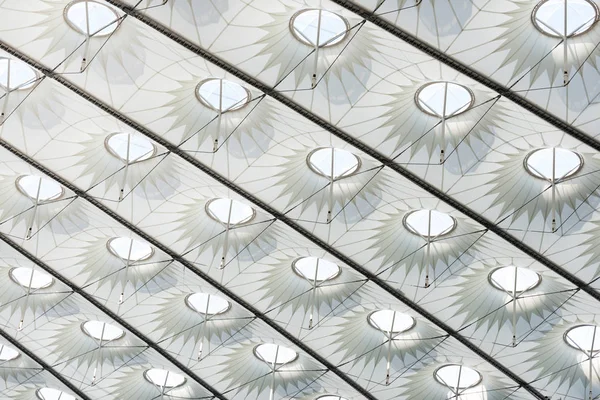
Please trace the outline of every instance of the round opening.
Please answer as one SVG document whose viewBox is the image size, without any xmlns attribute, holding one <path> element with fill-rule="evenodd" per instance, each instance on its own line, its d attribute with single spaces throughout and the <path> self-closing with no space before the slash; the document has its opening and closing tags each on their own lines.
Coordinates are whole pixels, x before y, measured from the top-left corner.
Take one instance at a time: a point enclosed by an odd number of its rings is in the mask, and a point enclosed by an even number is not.
<svg viewBox="0 0 600 400">
<path fill-rule="evenodd" d="M 116 326 L 100 321 L 95 320 L 91 320 L 82 324 L 81 328 L 84 333 L 89 336 L 97 340 L 107 342 L 115 340 L 122 338 L 126 334 L 123 330 Z"/>
<path fill-rule="evenodd" d="M 20 354 L 19 352 L 7 346 L 3 345 L 0 344 L 0 361 L 9 361 L 17 358 Z"/>
<path fill-rule="evenodd" d="M 350 28 L 348 22 L 342 17 L 332 12 L 319 9 L 306 9 L 298 12 L 293 15 L 290 21 L 290 29 L 294 37 L 300 42 L 313 47 L 326 47 L 333 46 L 343 41 L 346 37 Z"/>
<path fill-rule="evenodd" d="M 534 288 L 541 282 L 541 278 L 539 274 L 529 269 L 525 268 L 510 266 L 498 268 L 492 271 L 489 276 L 489 281 L 492 286 L 500 290 L 511 293 L 515 292 L 515 282 L 516 284 L 516 293 L 521 293 Z"/>
<path fill-rule="evenodd" d="M 329 179 L 338 179 L 350 176 L 357 172 L 361 165 L 360 159 L 352 153 L 345 150 L 331 147 L 326 147 L 313 150 L 308 156 L 307 161 L 310 169 L 317 174 L 325 177 Z"/>
<path fill-rule="evenodd" d="M 482 380 L 482 375 L 477 371 L 464 365 L 452 364 L 445 365 L 437 369 L 434 373 L 434 379 L 441 384 L 448 387 L 454 391 L 458 389 L 467 389 L 478 385 Z"/>
<path fill-rule="evenodd" d="M 532 176 L 549 181 L 555 180 L 556 181 L 575 175 L 583 166 L 583 159 L 578 153 L 562 148 L 555 147 L 535 150 L 528 154 L 525 160 L 525 168 Z"/>
<path fill-rule="evenodd" d="M 474 95 L 469 89 L 459 84 L 451 82 L 432 82 L 424 85 L 416 92 L 416 102 L 418 107 L 425 113 L 442 118 L 448 118 L 462 113 L 468 110 L 474 104 Z"/>
<path fill-rule="evenodd" d="M 333 279 L 340 275 L 341 269 L 337 264 L 321 258 L 310 256 L 312 257 L 303 257 L 298 259 L 293 262 L 292 267 L 295 273 L 301 277 L 311 282 L 321 282 Z"/>
<path fill-rule="evenodd" d="M 105 145 L 109 153 L 124 162 L 130 164 L 146 160 L 155 155 L 156 151 L 155 145 L 149 140 L 141 135 L 125 133 L 114 133 L 106 137 Z"/>
<path fill-rule="evenodd" d="M 571 328 L 565 333 L 564 338 L 565 342 L 570 346 L 576 349 L 587 353 L 600 351 L 600 330 L 599 326 L 586 324 L 587 325 L 581 325 Z"/>
<path fill-rule="evenodd" d="M 69 3 L 66 7 L 64 13 L 65 19 L 70 27 L 81 34 L 88 36 L 100 37 L 108 35 L 115 31 L 118 26 L 118 15 L 111 7 L 92 0 L 79 0 Z"/>
<path fill-rule="evenodd" d="M 33 87 L 37 79 L 37 73 L 25 63 L 19 60 L 6 58 L 0 58 L 0 86 L 5 90 L 23 90 Z"/>
<path fill-rule="evenodd" d="M 41 388 L 36 391 L 36 397 L 42 400 L 76 400 L 75 397 L 62 391 L 56 389 L 50 388 Z"/>
<path fill-rule="evenodd" d="M 50 275 L 44 272 L 36 270 L 26 267 L 19 267 L 10 269 L 9 274 L 10 279 L 21 286 L 26 287 L 32 289 L 41 289 L 49 287 L 53 284 L 54 280 Z"/>
<path fill-rule="evenodd" d="M 580 35 L 590 30 L 598 19 L 598 8 L 591 0 L 543 0 L 535 6 L 532 15 L 532 21 L 535 27 L 544 34 L 555 37 L 564 37 L 565 33 L 565 4 L 566 6 L 566 36 L 569 37 Z"/>
<path fill-rule="evenodd" d="M 456 221 L 451 215 L 434 210 L 422 209 L 409 212 L 403 219 L 404 226 L 412 233 L 427 238 L 433 238 L 445 235 L 451 232 L 457 225 Z"/>
<path fill-rule="evenodd" d="M 17 178 L 16 183 L 17 189 L 23 194 L 31 199 L 40 203 L 55 200 L 59 198 L 63 195 L 64 191 L 61 185 L 50 179 L 33 175 L 25 175 Z"/>
<path fill-rule="evenodd" d="M 191 309 L 201 314 L 210 316 L 225 313 L 231 308 L 231 304 L 225 299 L 219 296 L 203 293 L 193 293 L 195 294 L 188 295 L 185 300 L 187 306 Z"/>
<path fill-rule="evenodd" d="M 391 333 L 398 334 L 409 330 L 416 325 L 416 321 L 412 317 L 406 314 L 390 310 L 377 310 L 368 315 L 368 321 L 371 326 L 386 333 Z"/>
<path fill-rule="evenodd" d="M 283 365 L 291 362 L 297 359 L 298 353 L 292 349 L 274 344 L 268 343 L 264 343 L 255 347 L 254 352 L 256 357 L 261 360 L 271 365 Z"/>
<path fill-rule="evenodd" d="M 245 204 L 235 200 L 227 198 L 218 198 L 209 200 L 206 204 L 206 212 L 212 219 L 223 224 L 231 226 L 244 224 L 252 220 L 256 214 L 255 210 L 251 207 Z"/>
<path fill-rule="evenodd" d="M 124 237 L 117 237 L 109 240 L 107 244 L 108 250 L 114 255 L 125 261 L 134 262 L 146 260 L 152 256 L 154 251 L 152 247 L 148 244 L 137 240 Z"/>
<path fill-rule="evenodd" d="M 202 104 L 215 111 L 223 113 L 240 109 L 249 103 L 251 95 L 247 89 L 236 83 L 225 79 L 215 78 L 210 78 L 200 82 L 196 88 L 196 96 Z"/>
<path fill-rule="evenodd" d="M 171 371 L 162 369 L 153 368 L 145 371 L 144 374 L 144 378 L 151 383 L 157 386 L 164 388 L 170 388 L 177 387 L 182 385 L 186 382 L 186 378 L 182 375 Z"/>
<path fill-rule="evenodd" d="M 316 398 L 315 400 L 349 400 L 346 398 L 341 396 L 335 395 L 324 395 Z"/>
</svg>

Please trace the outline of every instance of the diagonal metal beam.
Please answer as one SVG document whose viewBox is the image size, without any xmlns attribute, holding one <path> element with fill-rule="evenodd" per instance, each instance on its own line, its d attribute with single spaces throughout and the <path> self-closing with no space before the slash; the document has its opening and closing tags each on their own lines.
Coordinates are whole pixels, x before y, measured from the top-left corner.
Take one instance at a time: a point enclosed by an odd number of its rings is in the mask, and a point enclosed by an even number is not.
<svg viewBox="0 0 600 400">
<path fill-rule="evenodd" d="M 330 245 L 300 225 L 293 219 L 282 213 L 214 171 L 189 154 L 95 97 L 79 88 L 60 75 L 55 73 L 34 60 L 0 41 L 0 48 L 34 67 L 47 76 L 55 80 L 117 119 L 163 146 L 217 181 L 261 208 L 372 281 L 395 298 L 427 319 L 512 380 L 518 385 L 540 400 L 547 400 L 538 390 L 466 338 L 382 279 Z M 79 196 L 91 203 L 136 234 L 186 267 L 248 310 L 291 342 L 322 364 L 368 399 L 377 400 L 372 394 L 335 366 L 253 306 L 198 268 L 192 263 L 143 231 L 107 207 L 99 201 L 4 141 L 0 141 L 0 145 L 71 190 Z M 370 148 L 357 141 L 334 126 L 314 115 L 307 110 L 290 101 L 283 96 L 232 67 L 218 60 L 222 67 L 257 83 L 259 89 L 265 88 L 268 94 L 285 104 L 310 120 L 369 154 L 373 154 L 384 164 L 393 166 L 398 172 L 429 192 L 452 204 L 453 203 L 482 220 L 478 215 L 410 172 L 401 168 Z M 543 256 L 530 249 L 538 258 Z M 162 32 L 173 38 L 173 33 Z M 205 54 L 198 47 L 195 51 Z M 488 222 L 495 230 L 499 228 Z M 215 58 L 206 52 L 207 57 Z M 511 240 L 516 241 L 511 235 Z"/>
<path fill-rule="evenodd" d="M 529 100 L 503 85 L 488 77 L 465 64 L 448 55 L 442 51 L 400 28 L 392 23 L 387 21 L 361 6 L 349 0 L 329 0 L 358 15 L 367 21 L 379 27 L 404 41 L 433 58 L 463 74 L 494 91 L 513 102 L 557 128 L 589 146 L 597 151 L 600 151 L 600 143 L 592 137 Z"/>
</svg>

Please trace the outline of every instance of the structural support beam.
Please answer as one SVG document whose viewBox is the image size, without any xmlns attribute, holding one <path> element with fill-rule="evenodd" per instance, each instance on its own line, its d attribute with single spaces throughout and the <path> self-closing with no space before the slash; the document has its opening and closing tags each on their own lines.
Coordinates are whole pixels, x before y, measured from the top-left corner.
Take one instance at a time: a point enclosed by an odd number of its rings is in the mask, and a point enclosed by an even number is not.
<svg viewBox="0 0 600 400">
<path fill-rule="evenodd" d="M 217 181 L 261 208 L 372 281 L 397 299 L 430 321 L 504 374 L 535 397 L 541 400 L 546 398 L 538 390 L 449 326 L 379 277 L 339 251 L 287 216 L 225 178 L 183 150 L 169 142 L 159 135 L 151 131 L 74 85 L 64 78 L 0 41 L 0 48 L 34 67 L 47 76 L 55 80 L 114 117 L 163 146 Z M 192 263 L 155 239 L 107 207 L 96 199 L 5 142 L 0 141 L 0 145 L 71 190 L 80 197 L 91 203 L 148 242 L 168 255 L 211 284 L 252 313 L 284 337 L 322 364 L 368 399 L 376 400 L 372 394 L 304 343 L 243 299 L 198 268 Z M 410 172 L 394 164 L 378 153 L 359 142 L 337 128 L 287 99 L 282 95 L 259 84 L 258 88 L 262 90 L 267 89 L 267 93 L 335 135 L 354 145 L 366 153 L 374 156 L 384 164 L 388 165 L 429 192 L 454 206 L 455 204 L 480 220 L 487 221 L 487 225 L 501 232 L 507 237 L 505 232 Z M 539 259 L 545 260 L 543 256 L 528 247 L 525 248 Z M 232 67 L 219 61 L 225 69 L 239 72 Z M 550 265 L 566 274 L 561 268 L 547 260 Z M 526 246 L 509 235 L 510 240 L 519 243 L 521 247 Z M 173 38 L 172 33 L 162 32 Z M 204 52 L 198 48 L 196 52 Z"/>
</svg>

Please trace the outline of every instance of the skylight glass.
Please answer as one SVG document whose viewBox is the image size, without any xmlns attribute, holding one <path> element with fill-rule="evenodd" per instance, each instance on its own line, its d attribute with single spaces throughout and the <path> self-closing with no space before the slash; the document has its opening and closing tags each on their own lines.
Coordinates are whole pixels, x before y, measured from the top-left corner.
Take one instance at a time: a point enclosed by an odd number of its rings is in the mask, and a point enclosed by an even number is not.
<svg viewBox="0 0 600 400">
<path fill-rule="evenodd" d="M 165 369 L 152 368 L 145 371 L 144 376 L 146 380 L 155 385 L 162 388 L 172 388 L 177 387 L 182 385 L 186 382 L 186 378 L 182 375 Z"/>
<path fill-rule="evenodd" d="M 9 276 L 13 281 L 22 286 L 33 289 L 41 289 L 46 288 L 52 285 L 54 281 L 51 275 L 41 271 L 26 267 L 19 267 L 13 268 L 9 271 Z"/>
<path fill-rule="evenodd" d="M 368 321 L 371 326 L 385 333 L 392 333 L 396 334 L 404 332 L 412 328 L 415 324 L 415 320 L 409 315 L 392 310 L 379 310 L 372 313 L 368 316 Z"/>
<path fill-rule="evenodd" d="M 105 144 L 109 153 L 118 158 L 124 162 L 129 164 L 146 160 L 152 157 L 156 152 L 156 148 L 154 144 L 144 136 L 138 134 L 122 133 L 113 133 L 106 138 Z"/>
<path fill-rule="evenodd" d="M 82 331 L 89 336 L 97 340 L 105 342 L 112 341 L 120 338 L 124 336 L 125 332 L 118 327 L 101 321 L 94 320 L 90 320 L 82 324 Z"/>
<path fill-rule="evenodd" d="M 555 37 L 563 37 L 565 33 L 565 4 L 566 6 L 566 37 L 580 35 L 590 30 L 597 20 L 598 16 L 598 9 L 592 1 L 588 0 L 543 0 L 534 8 L 532 20 L 537 29 L 546 34 Z"/>
<path fill-rule="evenodd" d="M 422 209 L 409 212 L 404 218 L 403 222 L 405 226 L 411 233 L 419 235 L 425 238 L 435 238 L 450 233 L 456 226 L 456 220 L 449 215 L 435 210 Z"/>
<path fill-rule="evenodd" d="M 316 398 L 316 400 L 348 400 L 347 398 L 337 395 L 324 395 Z"/>
<path fill-rule="evenodd" d="M 516 292 L 521 293 L 531 289 L 538 285 L 541 281 L 541 277 L 534 271 L 527 268 L 509 266 L 501 267 L 494 270 L 490 273 L 489 280 L 491 285 L 498 289 L 511 293 L 513 293 L 515 289 L 515 278 L 516 280 Z"/>
<path fill-rule="evenodd" d="M 563 148 L 555 147 L 535 150 L 528 154 L 525 160 L 525 168 L 530 174 L 538 178 L 550 181 L 555 180 L 559 180 L 573 176 L 580 170 L 583 165 L 583 158 L 577 153 Z"/>
<path fill-rule="evenodd" d="M 325 147 L 314 150 L 310 153 L 307 160 L 310 168 L 317 174 L 328 178 L 339 179 L 353 175 L 360 167 L 360 160 L 357 156 L 350 152 L 342 149 L 330 147 Z"/>
<path fill-rule="evenodd" d="M 24 90 L 33 87 L 36 82 L 37 76 L 36 72 L 25 63 L 19 60 L 6 58 L 0 58 L 0 87 L 5 90 Z"/>
<path fill-rule="evenodd" d="M 482 378 L 481 374 L 477 371 L 464 365 L 448 364 L 437 369 L 434 373 L 434 377 L 436 381 L 445 386 L 450 388 L 454 391 L 458 389 L 465 389 L 473 387 L 477 385 L 481 382 Z"/>
<path fill-rule="evenodd" d="M 225 79 L 215 78 L 209 78 L 199 83 L 196 89 L 196 95 L 200 102 L 211 109 L 223 113 L 238 110 L 245 106 L 250 100 L 250 92 L 239 84 Z"/>
<path fill-rule="evenodd" d="M 303 278 L 311 282 L 317 281 L 318 283 L 336 278 L 341 272 L 341 268 L 336 264 L 330 261 L 316 257 L 303 257 L 294 261 L 293 268 L 296 273 Z"/>
<path fill-rule="evenodd" d="M 44 400 L 77 400 L 74 396 L 59 390 L 51 388 L 42 388 L 36 391 L 36 395 L 39 399 Z"/>
<path fill-rule="evenodd" d="M 222 314 L 226 312 L 230 309 L 231 305 L 227 300 L 219 296 L 205 293 L 198 292 L 187 296 L 185 301 L 187 306 L 193 310 L 204 315 L 212 316 L 213 315 Z"/>
<path fill-rule="evenodd" d="M 283 365 L 289 363 L 293 361 L 298 357 L 298 353 L 292 349 L 282 346 L 270 343 L 264 343 L 255 347 L 254 352 L 257 358 L 261 360 L 270 365 Z"/>
<path fill-rule="evenodd" d="M 91 0 L 78 0 L 70 3 L 65 7 L 64 15 L 68 25 L 76 31 L 87 36 L 102 37 L 110 34 L 116 30 L 118 26 L 118 16 L 114 9 L 102 3 Z"/>
<path fill-rule="evenodd" d="M 12 348 L 2 344 L 0 344 L 0 361 L 9 361 L 17 358 L 20 354 L 17 350 L 15 350 Z"/>
<path fill-rule="evenodd" d="M 251 207 L 234 199 L 224 198 L 218 198 L 214 199 L 211 199 L 206 205 L 207 214 L 213 219 L 223 224 L 231 226 L 240 225 L 248 222 L 252 220 L 257 212 Z"/>
<path fill-rule="evenodd" d="M 47 178 L 34 175 L 24 175 L 17 178 L 16 183 L 17 189 L 23 194 L 31 199 L 40 203 L 58 199 L 62 196 L 64 192 L 62 186 L 53 180 Z"/>
<path fill-rule="evenodd" d="M 312 46 L 325 47 L 332 46 L 339 43 L 345 39 L 348 34 L 349 25 L 345 19 L 337 14 L 329 11 L 316 9 L 309 9 L 305 10 L 301 10 L 292 17 L 290 23 L 290 28 L 296 39 L 305 44 Z"/>
<path fill-rule="evenodd" d="M 153 255 L 153 249 L 148 243 L 125 237 L 116 237 L 108 240 L 107 247 L 111 253 L 125 261 L 133 262 L 146 260 Z"/>
<path fill-rule="evenodd" d="M 600 351 L 600 326 L 586 324 L 573 327 L 566 332 L 564 336 L 564 339 L 568 345 L 574 348 L 587 353 L 594 353 Z"/>
<path fill-rule="evenodd" d="M 457 115 L 466 111 L 471 107 L 474 101 L 473 93 L 465 87 L 459 84 L 451 82 L 431 82 L 423 86 L 417 91 L 416 100 L 418 107 L 425 113 L 439 117 L 448 118 Z"/>
</svg>

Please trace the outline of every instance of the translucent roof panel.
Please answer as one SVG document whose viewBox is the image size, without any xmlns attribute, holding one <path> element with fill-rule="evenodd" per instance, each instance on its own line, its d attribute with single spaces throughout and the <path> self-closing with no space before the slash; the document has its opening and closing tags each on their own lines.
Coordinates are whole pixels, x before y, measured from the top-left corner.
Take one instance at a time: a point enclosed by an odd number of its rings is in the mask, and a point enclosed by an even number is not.
<svg viewBox="0 0 600 400">
<path fill-rule="evenodd" d="M 67 5 L 65 9 L 65 18 L 67 22 L 72 28 L 78 32 L 88 36 L 99 37 L 109 35 L 118 28 L 118 15 L 113 9 L 105 3 L 91 0 L 75 0 Z"/>
<path fill-rule="evenodd" d="M 559 37 L 579 35 L 589 30 L 598 19 L 597 7 L 591 0 L 543 0 L 537 6 L 533 13 L 532 19 L 539 30 L 551 36 Z"/>
<path fill-rule="evenodd" d="M 339 15 L 326 10 L 316 9 L 306 9 L 298 12 L 293 16 L 290 22 L 290 28 L 292 32 L 300 42 L 313 46 L 324 47 L 332 46 L 342 41 L 346 37 L 349 27 L 347 21 Z"/>
<path fill-rule="evenodd" d="M 0 58 L 0 87 L 4 89 L 15 90 L 24 90 L 29 89 L 34 86 L 38 77 L 34 69 L 25 63 L 19 60 L 11 58 Z"/>
</svg>

